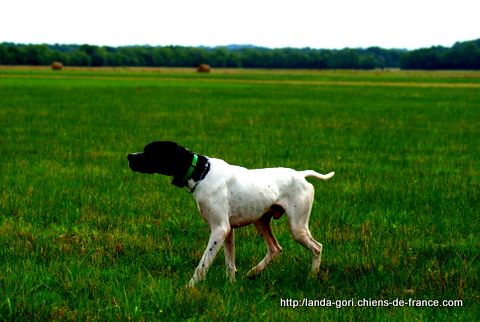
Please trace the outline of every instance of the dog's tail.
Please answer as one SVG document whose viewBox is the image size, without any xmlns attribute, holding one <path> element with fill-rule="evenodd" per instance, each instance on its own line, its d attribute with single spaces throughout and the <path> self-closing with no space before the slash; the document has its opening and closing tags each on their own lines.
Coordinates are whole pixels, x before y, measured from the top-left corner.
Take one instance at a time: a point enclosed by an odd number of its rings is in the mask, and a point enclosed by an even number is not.
<svg viewBox="0 0 480 322">
<path fill-rule="evenodd" d="M 299 173 L 305 177 L 315 177 L 315 178 L 323 180 L 327 180 L 333 177 L 335 173 L 333 172 L 331 172 L 327 174 L 321 174 L 315 171 L 311 170 L 307 170 L 303 171 L 299 171 Z"/>
</svg>

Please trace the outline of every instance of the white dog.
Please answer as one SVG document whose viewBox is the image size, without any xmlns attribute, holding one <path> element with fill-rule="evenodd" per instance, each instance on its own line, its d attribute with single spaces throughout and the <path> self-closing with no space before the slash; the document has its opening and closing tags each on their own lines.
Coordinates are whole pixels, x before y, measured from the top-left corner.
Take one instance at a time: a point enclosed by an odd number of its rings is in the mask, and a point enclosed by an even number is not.
<svg viewBox="0 0 480 322">
<path fill-rule="evenodd" d="M 260 273 L 282 250 L 271 230 L 270 224 L 271 218 L 277 219 L 286 212 L 292 237 L 313 253 L 312 272 L 318 273 L 321 261 L 322 245 L 313 238 L 308 227 L 310 214 L 314 197 L 314 188 L 304 177 L 312 177 L 323 180 L 327 180 L 334 176 L 334 172 L 324 175 L 311 170 L 301 171 L 285 168 L 271 168 L 250 170 L 242 167 L 231 165 L 220 159 L 210 158 L 194 153 L 173 142 L 165 141 L 157 141 L 146 145 L 143 153 L 133 153 L 128 155 L 129 165 L 133 171 L 144 173 L 157 173 L 173 177 L 173 184 L 179 187 L 187 187 L 195 198 L 201 215 L 211 227 L 211 233 L 207 247 L 189 283 L 190 286 L 205 278 L 209 267 L 223 244 L 228 277 L 234 282 L 236 273 L 235 261 L 234 228 L 245 226 L 253 223 L 266 242 L 268 253 L 257 265 L 250 270 L 249 275 L 254 276 Z"/>
</svg>

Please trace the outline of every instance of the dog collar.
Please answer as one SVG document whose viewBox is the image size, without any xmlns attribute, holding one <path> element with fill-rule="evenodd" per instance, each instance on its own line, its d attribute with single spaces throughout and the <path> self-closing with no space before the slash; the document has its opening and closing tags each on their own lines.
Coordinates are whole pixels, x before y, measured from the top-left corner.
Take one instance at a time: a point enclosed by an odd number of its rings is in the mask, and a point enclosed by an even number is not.
<svg viewBox="0 0 480 322">
<path fill-rule="evenodd" d="M 184 182 L 187 182 L 191 177 L 193 173 L 197 163 L 198 159 L 198 155 L 194 153 L 193 154 L 193 158 L 189 169 L 188 170 L 186 175 L 184 179 Z"/>
<path fill-rule="evenodd" d="M 193 193 L 198 185 L 199 185 L 200 181 L 203 180 L 209 171 L 210 167 L 210 162 L 209 164 L 208 158 L 205 163 L 203 171 L 200 174 L 199 173 L 195 179 L 195 175 L 192 175 L 192 178 L 195 182 L 194 186 L 192 188 L 188 187 L 188 188 L 190 191 L 190 193 Z"/>
</svg>

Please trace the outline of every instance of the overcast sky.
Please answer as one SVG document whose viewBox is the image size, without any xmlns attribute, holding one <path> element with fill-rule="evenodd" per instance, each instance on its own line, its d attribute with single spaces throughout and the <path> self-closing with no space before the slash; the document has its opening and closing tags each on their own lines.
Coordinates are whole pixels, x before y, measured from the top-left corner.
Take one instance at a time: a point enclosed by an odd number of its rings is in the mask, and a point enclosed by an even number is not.
<svg viewBox="0 0 480 322">
<path fill-rule="evenodd" d="M 455 42 L 480 38 L 480 0 L 315 0 L 207 0 L 203 1 L 187 0 L 107 0 L 2 0 L 0 4 L 0 42 L 33 43 L 89 44 L 114 46 L 129 45 L 154 45 L 213 46 L 235 44 L 249 44 L 274 48 L 283 47 L 339 48 L 380 46 L 386 48 L 406 48 L 411 49 L 436 45 L 450 46 Z"/>
</svg>

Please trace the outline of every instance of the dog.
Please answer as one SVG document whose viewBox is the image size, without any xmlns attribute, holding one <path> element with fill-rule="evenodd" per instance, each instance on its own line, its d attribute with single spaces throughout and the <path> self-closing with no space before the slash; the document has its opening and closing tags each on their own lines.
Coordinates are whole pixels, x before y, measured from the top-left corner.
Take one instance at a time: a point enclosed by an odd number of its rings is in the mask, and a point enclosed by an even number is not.
<svg viewBox="0 0 480 322">
<path fill-rule="evenodd" d="M 311 170 L 299 171 L 287 168 L 248 169 L 228 163 L 220 159 L 207 157 L 190 151 L 174 142 L 166 141 L 157 141 L 146 145 L 143 152 L 128 154 L 129 167 L 135 172 L 150 174 L 159 174 L 173 177 L 172 184 L 178 187 L 186 187 L 194 196 L 200 213 L 211 229 L 210 237 L 205 251 L 188 285 L 193 287 L 197 282 L 205 279 L 208 269 L 223 244 L 228 279 L 235 282 L 235 255 L 234 229 L 248 225 L 253 223 L 265 241 L 268 251 L 266 255 L 247 275 L 253 277 L 262 272 L 266 267 L 282 250 L 272 232 L 270 224 L 272 217 L 277 220 L 286 213 L 292 238 L 311 251 L 313 255 L 311 270 L 315 274 L 319 272 L 323 246 L 312 237 L 308 225 L 314 197 L 314 187 L 304 178 L 309 177 L 323 180 L 327 180 L 334 176 L 334 171 L 324 175 Z"/>
</svg>

